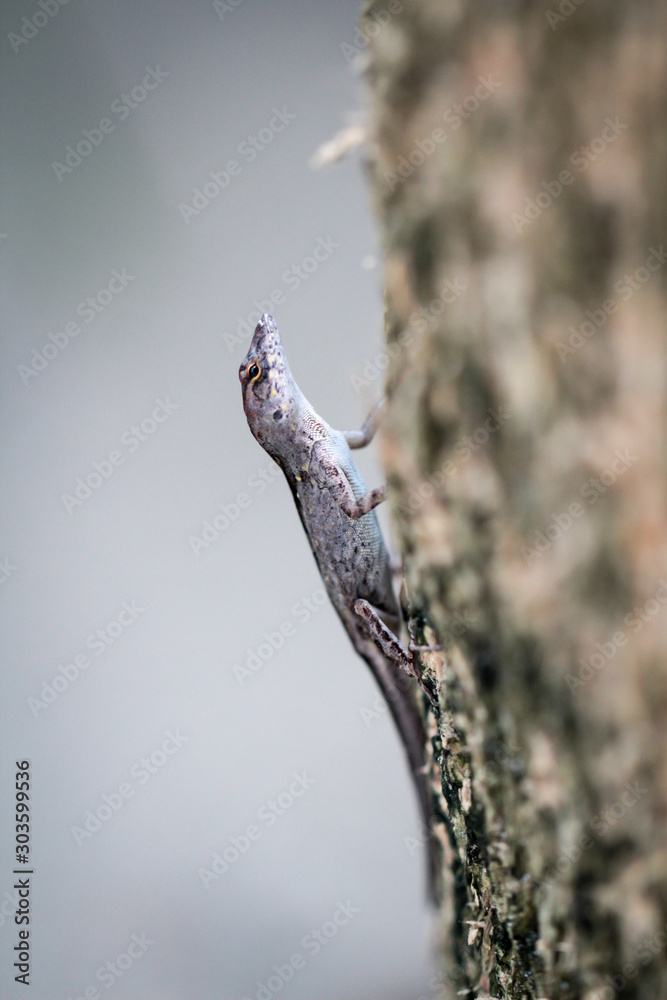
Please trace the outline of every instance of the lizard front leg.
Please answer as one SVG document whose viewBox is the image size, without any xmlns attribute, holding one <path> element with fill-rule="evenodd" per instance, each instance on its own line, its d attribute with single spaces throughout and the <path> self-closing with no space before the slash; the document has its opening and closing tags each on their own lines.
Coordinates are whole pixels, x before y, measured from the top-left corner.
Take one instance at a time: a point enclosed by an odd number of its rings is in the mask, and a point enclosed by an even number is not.
<svg viewBox="0 0 667 1000">
<path fill-rule="evenodd" d="M 370 412 L 361 429 L 353 431 L 342 431 L 345 437 L 349 447 L 352 449 L 357 449 L 365 446 L 371 442 L 377 430 L 384 410 L 385 400 L 383 396 L 375 405 Z"/>
<path fill-rule="evenodd" d="M 322 446 L 322 442 L 318 442 L 313 448 L 309 468 L 309 472 L 314 480 L 321 489 L 328 489 L 341 510 L 350 518 L 356 519 L 368 513 L 386 499 L 386 485 L 371 490 L 360 498 L 356 498 L 351 484 L 345 473 L 330 454 Z"/>
</svg>

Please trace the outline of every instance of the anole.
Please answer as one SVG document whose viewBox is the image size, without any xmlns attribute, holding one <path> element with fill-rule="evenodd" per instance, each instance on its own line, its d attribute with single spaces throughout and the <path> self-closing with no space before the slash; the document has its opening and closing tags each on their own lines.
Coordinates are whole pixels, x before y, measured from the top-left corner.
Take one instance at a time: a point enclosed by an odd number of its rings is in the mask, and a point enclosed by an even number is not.
<svg viewBox="0 0 667 1000">
<path fill-rule="evenodd" d="M 253 436 L 282 469 L 290 487 L 328 594 L 357 652 L 365 659 L 383 692 L 402 739 L 415 782 L 425 825 L 430 829 L 434 810 L 426 772 L 424 723 L 410 691 L 406 690 L 405 673 L 418 680 L 432 701 L 434 695 L 421 680 L 412 649 L 405 650 L 396 637 L 400 623 L 399 608 L 393 591 L 389 558 L 374 509 L 385 497 L 385 486 L 368 491 L 352 457 L 351 449 L 360 448 L 371 442 L 380 420 L 381 404 L 375 407 L 360 431 L 335 431 L 319 416 L 301 392 L 290 371 L 276 323 L 265 313 L 255 329 L 250 348 L 239 369 L 245 413 Z M 430 864 L 431 891 L 434 895 L 437 864 L 435 845 L 431 839 Z"/>
</svg>

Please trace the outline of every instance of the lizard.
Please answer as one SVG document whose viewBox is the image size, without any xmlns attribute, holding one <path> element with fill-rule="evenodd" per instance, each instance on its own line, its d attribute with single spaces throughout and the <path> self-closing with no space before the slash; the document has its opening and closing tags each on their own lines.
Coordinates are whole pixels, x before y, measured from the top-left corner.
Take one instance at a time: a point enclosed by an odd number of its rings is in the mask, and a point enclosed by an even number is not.
<svg viewBox="0 0 667 1000">
<path fill-rule="evenodd" d="M 283 471 L 294 498 L 297 509 L 330 599 L 359 655 L 366 661 L 382 691 L 403 743 L 416 787 L 424 823 L 430 832 L 434 813 L 426 766 L 424 723 L 405 680 L 407 674 L 420 682 L 432 703 L 435 696 L 421 679 L 415 660 L 415 647 L 404 648 L 396 637 L 400 624 L 400 613 L 392 585 L 390 561 L 374 508 L 386 498 L 385 485 L 368 491 L 350 452 L 371 442 L 379 423 L 383 403 L 376 405 L 360 430 L 342 431 L 331 428 L 304 397 L 291 373 L 275 319 L 265 312 L 256 326 L 249 349 L 239 368 L 244 410 L 252 435 Z M 429 888 L 431 899 L 436 899 L 438 860 L 436 842 L 431 834 L 429 854 Z"/>
</svg>

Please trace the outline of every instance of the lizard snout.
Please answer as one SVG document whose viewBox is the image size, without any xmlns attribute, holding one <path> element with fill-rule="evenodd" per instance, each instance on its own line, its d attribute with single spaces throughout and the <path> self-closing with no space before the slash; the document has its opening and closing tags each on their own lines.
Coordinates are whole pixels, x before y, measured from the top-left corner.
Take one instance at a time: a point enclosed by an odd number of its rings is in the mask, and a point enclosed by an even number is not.
<svg viewBox="0 0 667 1000">
<path fill-rule="evenodd" d="M 263 313 L 260 320 L 255 329 L 255 335 L 259 332 L 271 333 L 276 331 L 276 324 L 274 319 L 269 313 Z"/>
</svg>

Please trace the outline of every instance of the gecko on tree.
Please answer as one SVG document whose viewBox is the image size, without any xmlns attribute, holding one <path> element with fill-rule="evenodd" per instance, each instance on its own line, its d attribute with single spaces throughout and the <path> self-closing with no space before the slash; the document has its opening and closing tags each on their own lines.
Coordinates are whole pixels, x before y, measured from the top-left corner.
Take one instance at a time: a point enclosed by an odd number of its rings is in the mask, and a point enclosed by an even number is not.
<svg viewBox="0 0 667 1000">
<path fill-rule="evenodd" d="M 372 440 L 380 418 L 381 404 L 376 406 L 360 431 L 341 431 L 331 428 L 315 411 L 292 378 L 276 323 L 270 315 L 264 314 L 255 330 L 249 350 L 239 369 L 245 413 L 253 436 L 285 473 L 328 594 L 358 653 L 366 660 L 384 695 L 401 736 L 415 782 L 424 821 L 430 831 L 434 806 L 427 776 L 424 725 L 410 690 L 406 690 L 405 675 L 416 678 L 432 701 L 434 697 L 418 671 L 412 649 L 406 651 L 396 638 L 400 623 L 399 609 L 392 587 L 390 562 L 374 509 L 385 497 L 385 486 L 368 492 L 349 449 L 363 447 Z M 431 836 L 429 855 L 430 895 L 436 895 L 438 861 L 435 840 Z"/>
</svg>

